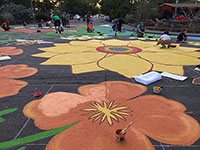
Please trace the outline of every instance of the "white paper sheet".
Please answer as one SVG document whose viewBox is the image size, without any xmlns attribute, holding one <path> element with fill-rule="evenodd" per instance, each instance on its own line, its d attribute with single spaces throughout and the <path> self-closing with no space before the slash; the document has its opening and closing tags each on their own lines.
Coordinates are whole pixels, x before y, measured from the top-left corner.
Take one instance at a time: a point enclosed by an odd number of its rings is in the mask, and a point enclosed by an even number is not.
<svg viewBox="0 0 200 150">
<path fill-rule="evenodd" d="M 0 56 L 0 61 L 3 60 L 10 60 L 12 58 L 8 56 Z"/>
<path fill-rule="evenodd" d="M 179 75 L 171 74 L 173 73 L 164 72 L 160 74 L 162 75 L 162 76 L 171 78 L 177 80 L 183 81 L 187 79 L 189 77 Z"/>
</svg>

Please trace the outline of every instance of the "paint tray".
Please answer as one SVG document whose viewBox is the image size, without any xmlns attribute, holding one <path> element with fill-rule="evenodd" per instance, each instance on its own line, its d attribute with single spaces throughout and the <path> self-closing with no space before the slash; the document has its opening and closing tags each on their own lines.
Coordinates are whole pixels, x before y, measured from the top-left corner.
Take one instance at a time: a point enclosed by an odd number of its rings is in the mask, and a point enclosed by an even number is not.
<svg viewBox="0 0 200 150">
<path fill-rule="evenodd" d="M 138 75 L 133 77 L 135 80 L 136 81 L 145 85 L 148 85 L 152 83 L 162 79 L 162 77 L 160 73 L 153 71 L 150 72 L 142 75 Z"/>
</svg>

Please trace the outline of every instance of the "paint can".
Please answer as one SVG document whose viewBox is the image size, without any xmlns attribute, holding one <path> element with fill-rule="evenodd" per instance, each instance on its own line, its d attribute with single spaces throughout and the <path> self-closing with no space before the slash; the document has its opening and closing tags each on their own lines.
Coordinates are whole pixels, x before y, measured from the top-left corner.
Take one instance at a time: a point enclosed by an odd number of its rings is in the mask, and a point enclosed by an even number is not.
<svg viewBox="0 0 200 150">
<path fill-rule="evenodd" d="M 120 142 L 120 141 L 124 141 L 125 139 L 125 134 L 122 133 L 122 129 L 118 129 L 115 131 L 116 135 L 116 140 Z"/>
<path fill-rule="evenodd" d="M 162 90 L 162 87 L 158 86 L 154 86 L 153 89 L 153 93 L 158 94 L 160 94 Z"/>
</svg>

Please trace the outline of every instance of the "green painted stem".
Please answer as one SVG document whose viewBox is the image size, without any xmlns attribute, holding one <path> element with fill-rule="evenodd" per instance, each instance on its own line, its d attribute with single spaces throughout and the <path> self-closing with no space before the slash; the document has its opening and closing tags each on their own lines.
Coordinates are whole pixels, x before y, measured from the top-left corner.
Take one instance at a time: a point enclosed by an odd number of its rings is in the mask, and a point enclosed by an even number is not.
<svg viewBox="0 0 200 150">
<path fill-rule="evenodd" d="M 35 134 L 35 135 L 28 136 L 23 138 L 21 138 L 14 140 L 3 142 L 0 143 L 0 148 L 8 148 L 24 144 L 36 141 L 42 139 L 55 135 L 61 132 L 74 125 L 78 123 L 79 123 L 79 121 L 74 123 L 73 123 L 69 125 L 62 127 L 50 130 Z"/>
<path fill-rule="evenodd" d="M 22 147 L 18 149 L 16 150 L 25 150 L 26 148 L 27 147 Z"/>
<path fill-rule="evenodd" d="M 0 112 L 0 123 L 5 122 L 5 119 L 1 118 L 1 116 L 11 113 L 17 110 L 19 108 L 11 108 L 13 109 L 8 109 L 1 111 Z"/>
<path fill-rule="evenodd" d="M 2 116 L 13 112 L 17 110 L 19 108 L 11 108 L 13 109 L 8 109 L 1 111 L 0 112 L 0 116 Z"/>
</svg>

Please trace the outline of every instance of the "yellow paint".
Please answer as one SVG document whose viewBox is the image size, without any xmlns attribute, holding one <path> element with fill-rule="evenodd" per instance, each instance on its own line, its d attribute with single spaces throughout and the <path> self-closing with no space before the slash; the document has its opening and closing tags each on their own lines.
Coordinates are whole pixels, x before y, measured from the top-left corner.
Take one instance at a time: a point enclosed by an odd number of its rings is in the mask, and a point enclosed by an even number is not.
<svg viewBox="0 0 200 150">
<path fill-rule="evenodd" d="M 93 62 L 97 62 L 98 61 L 103 57 L 104 57 L 105 54 L 103 53 L 88 53 L 90 52 L 86 53 L 87 52 L 83 53 L 75 53 L 67 54 L 57 55 L 42 63 L 40 64 L 45 65 L 66 65 L 81 64 L 85 64 Z"/>
<path fill-rule="evenodd" d="M 109 40 L 101 41 L 102 44 L 107 45 L 122 45 L 127 46 L 129 43 L 129 41 L 125 41 L 113 39 L 111 40 Z"/>
<path fill-rule="evenodd" d="M 44 65 L 72 65 L 72 73 L 76 74 L 90 72 L 94 71 L 109 70 L 120 74 L 126 77 L 130 78 L 136 75 L 145 73 L 152 70 L 159 71 L 163 71 L 183 75 L 184 73 L 183 66 L 190 65 L 196 65 L 200 64 L 200 53 L 196 51 L 197 48 L 180 47 L 177 43 L 177 47 L 171 48 L 161 49 L 159 45 L 156 47 L 156 41 L 145 41 L 135 40 L 131 41 L 113 39 L 111 40 L 99 40 L 77 41 L 72 41 L 68 44 L 54 44 L 54 47 L 43 48 L 39 49 L 45 51 L 44 53 L 35 54 L 32 56 L 50 58 L 41 64 Z M 142 51 L 135 54 L 131 54 L 127 53 L 119 54 L 115 51 L 113 51 L 117 53 L 111 54 L 107 52 L 101 52 L 96 50 L 96 48 L 105 46 L 117 46 L 121 47 L 126 46 L 136 47 L 142 49 Z"/>
<path fill-rule="evenodd" d="M 184 75 L 184 73 L 183 66 L 170 66 L 158 64 L 154 63 L 153 65 L 153 69 L 154 71 L 165 72 L 169 72 L 175 74 Z"/>
<path fill-rule="evenodd" d="M 179 66 L 188 65 L 195 65 L 200 63 L 200 59 L 195 58 L 193 57 L 189 57 L 185 55 L 181 55 L 173 53 L 167 52 L 165 53 L 140 53 L 140 56 L 143 58 L 147 59 L 152 62 L 155 63 L 169 65 L 181 65 Z"/>
<path fill-rule="evenodd" d="M 102 60 L 99 64 L 101 66 L 108 70 L 111 70 L 118 73 L 130 78 L 136 75 L 144 73 L 150 70 L 152 66 L 149 62 L 146 61 L 135 56 L 125 55 L 112 55 L 114 56 L 107 57 Z"/>
<path fill-rule="evenodd" d="M 87 41 L 72 41 L 71 40 L 70 45 L 75 46 L 81 46 L 78 48 L 83 47 L 81 48 L 85 47 L 87 48 L 90 47 L 95 48 L 96 50 L 97 47 L 104 46 L 101 42 L 101 40 L 91 40 Z"/>
<path fill-rule="evenodd" d="M 44 53 L 35 54 L 31 56 L 37 57 L 50 58 L 54 56 L 59 54 L 60 53 L 52 52 L 42 52 Z"/>
<path fill-rule="evenodd" d="M 97 67 L 97 62 L 95 62 L 93 63 L 86 64 L 80 65 L 72 65 L 72 73 L 75 74 L 83 73 L 92 72 L 105 70 L 103 69 L 98 66 Z"/>
<path fill-rule="evenodd" d="M 128 107 L 119 107 L 118 104 L 113 105 L 114 101 L 111 101 L 108 105 L 104 100 L 103 105 L 102 105 L 97 102 L 96 102 L 92 104 L 90 104 L 90 107 L 92 108 L 84 109 L 81 110 L 85 111 L 94 113 L 92 114 L 94 115 L 91 115 L 89 119 L 95 119 L 92 121 L 97 121 L 99 118 L 101 123 L 102 123 L 107 119 L 108 124 L 111 125 L 113 124 L 113 120 L 118 121 L 118 118 L 125 120 L 124 116 L 131 116 L 130 112 L 132 111 L 128 110 Z"/>
</svg>

